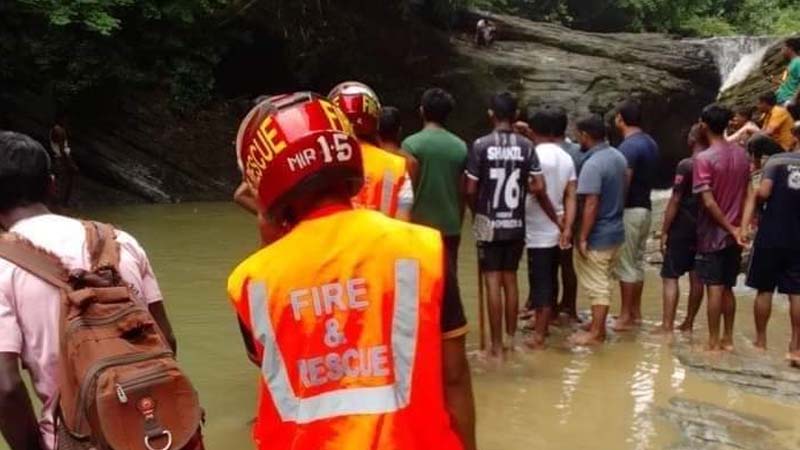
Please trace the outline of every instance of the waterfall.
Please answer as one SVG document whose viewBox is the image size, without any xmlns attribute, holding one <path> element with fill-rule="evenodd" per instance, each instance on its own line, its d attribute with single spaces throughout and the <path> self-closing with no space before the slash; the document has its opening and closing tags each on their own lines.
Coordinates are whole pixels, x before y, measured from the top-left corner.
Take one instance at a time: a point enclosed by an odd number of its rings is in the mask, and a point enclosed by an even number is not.
<svg viewBox="0 0 800 450">
<path fill-rule="evenodd" d="M 720 93 L 742 81 L 755 69 L 760 65 L 768 49 L 775 41 L 775 37 L 761 36 L 733 36 L 731 37 L 719 37 L 711 38 L 700 41 L 713 55 L 719 68 L 721 83 Z"/>
</svg>

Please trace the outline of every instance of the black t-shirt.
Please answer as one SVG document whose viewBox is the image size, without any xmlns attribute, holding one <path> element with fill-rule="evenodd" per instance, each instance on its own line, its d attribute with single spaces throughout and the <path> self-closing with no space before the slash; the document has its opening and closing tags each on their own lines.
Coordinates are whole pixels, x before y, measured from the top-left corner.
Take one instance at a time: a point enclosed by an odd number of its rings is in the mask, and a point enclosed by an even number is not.
<svg viewBox="0 0 800 450">
<path fill-rule="evenodd" d="M 629 136 L 620 144 L 619 149 L 626 157 L 629 169 L 634 171 L 629 189 L 625 208 L 642 208 L 651 209 L 651 191 L 654 185 L 659 165 L 659 146 L 647 133 L 640 132 Z"/>
<path fill-rule="evenodd" d="M 478 196 L 476 208 L 476 240 L 485 242 L 523 240 L 525 236 L 525 199 L 528 189 L 529 178 L 533 175 L 541 175 L 542 171 L 532 142 L 523 136 L 513 132 L 501 130 L 494 132 L 475 141 L 468 156 L 466 173 L 468 177 L 478 182 Z"/>
<path fill-rule="evenodd" d="M 673 192 L 679 194 L 681 199 L 680 201 L 678 214 L 674 220 L 669 231 L 669 244 L 678 243 L 682 245 L 688 245 L 692 247 L 696 246 L 697 234 L 696 230 L 698 211 L 698 203 L 696 195 L 693 194 L 693 168 L 694 162 L 692 158 L 685 158 L 678 164 L 673 185 Z"/>
<path fill-rule="evenodd" d="M 800 153 L 785 153 L 775 155 L 769 158 L 764 168 L 764 180 L 771 180 L 773 184 L 770 197 L 764 205 L 757 235 L 755 245 L 762 248 L 778 248 L 800 250 Z"/>
</svg>

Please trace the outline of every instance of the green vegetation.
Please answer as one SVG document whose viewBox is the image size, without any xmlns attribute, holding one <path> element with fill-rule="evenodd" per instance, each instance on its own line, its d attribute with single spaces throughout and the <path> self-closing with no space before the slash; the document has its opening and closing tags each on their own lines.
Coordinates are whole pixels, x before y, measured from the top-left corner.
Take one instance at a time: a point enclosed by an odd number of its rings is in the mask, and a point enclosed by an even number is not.
<svg viewBox="0 0 800 450">
<path fill-rule="evenodd" d="M 800 10 L 797 0 L 583 0 L 467 0 L 472 6 L 522 15 L 539 20 L 554 20 L 577 28 L 601 31 L 655 31 L 700 36 L 728 35 L 733 34 L 782 35 L 796 33 L 800 28 Z"/>
</svg>

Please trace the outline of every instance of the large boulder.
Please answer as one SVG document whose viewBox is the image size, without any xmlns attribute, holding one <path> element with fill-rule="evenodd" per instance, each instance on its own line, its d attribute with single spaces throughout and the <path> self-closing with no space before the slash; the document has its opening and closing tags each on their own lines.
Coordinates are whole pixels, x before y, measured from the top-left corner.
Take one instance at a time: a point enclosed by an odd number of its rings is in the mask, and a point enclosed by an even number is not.
<svg viewBox="0 0 800 450">
<path fill-rule="evenodd" d="M 475 13 L 467 17 L 466 22 L 474 24 L 480 16 L 487 16 L 498 26 L 498 41 L 492 46 L 478 48 L 465 38 L 455 40 L 454 45 L 464 64 L 471 68 L 470 77 L 480 81 L 479 92 L 486 93 L 493 89 L 508 88 L 518 93 L 528 106 L 545 104 L 560 105 L 566 108 L 574 119 L 591 112 L 605 114 L 612 110 L 616 103 L 627 97 L 638 97 L 643 103 L 645 115 L 644 128 L 652 133 L 662 148 L 665 169 L 658 176 L 662 185 L 671 178 L 671 168 L 689 152 L 685 146 L 685 138 L 689 128 L 697 119 L 702 107 L 715 99 L 720 85 L 719 73 L 713 58 L 703 45 L 658 34 L 601 34 L 576 31 L 552 24 L 531 22 L 516 17 Z M 485 122 L 485 114 L 479 114 L 480 120 Z M 485 99 L 480 105 L 485 109 Z"/>
<path fill-rule="evenodd" d="M 418 127 L 417 102 L 423 90 L 435 84 L 453 91 L 459 104 L 449 125 L 467 141 L 486 132 L 489 126 L 486 113 L 490 94 L 502 88 L 517 92 L 527 105 L 553 104 L 566 107 L 573 119 L 590 112 L 608 113 L 619 100 L 632 95 L 641 98 L 646 109 L 645 128 L 652 132 L 663 148 L 665 167 L 658 178 L 665 183 L 671 176 L 671 167 L 685 154 L 684 137 L 703 105 L 715 99 L 720 82 L 713 58 L 700 45 L 657 34 L 595 34 L 509 16 L 466 13 L 453 33 L 448 34 L 416 20 L 389 18 L 364 22 L 362 45 L 341 56 L 364 62 L 348 64 L 347 69 L 331 73 L 322 62 L 319 74 L 304 74 L 316 90 L 326 93 L 334 83 L 348 78 L 366 80 L 381 93 L 383 103 L 401 107 L 408 132 Z M 239 181 L 232 144 L 247 99 L 214 101 L 196 113 L 187 116 L 171 112 L 167 96 L 156 88 L 150 91 L 93 93 L 91 101 L 73 109 L 68 121 L 73 151 L 85 179 L 77 196 L 82 202 L 126 202 L 130 201 L 167 202 L 226 199 Z M 53 100 L 34 86 L 0 89 L 0 127 L 23 131 L 45 142 L 53 117 Z M 499 26 L 499 41 L 489 48 L 476 48 L 470 34 L 479 17 L 488 16 Z M 238 63 L 226 62 L 227 83 L 236 85 L 236 74 L 247 72 L 246 61 L 263 60 L 263 52 L 256 47 L 240 49 Z M 259 94 L 285 88 L 265 84 Z M 309 88 L 309 83 L 298 81 L 296 88 Z M 280 60 L 269 66 L 281 69 Z M 326 55 L 332 62 L 338 55 Z"/>
</svg>

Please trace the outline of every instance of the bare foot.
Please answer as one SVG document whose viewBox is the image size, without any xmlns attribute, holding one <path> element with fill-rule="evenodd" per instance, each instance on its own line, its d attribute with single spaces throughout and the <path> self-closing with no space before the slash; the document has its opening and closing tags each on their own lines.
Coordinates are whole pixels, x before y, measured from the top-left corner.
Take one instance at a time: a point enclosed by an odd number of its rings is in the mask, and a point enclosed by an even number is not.
<svg viewBox="0 0 800 450">
<path fill-rule="evenodd" d="M 726 352 L 733 352 L 734 350 L 734 344 L 732 338 L 723 338 L 720 342 L 721 349 Z"/>
<path fill-rule="evenodd" d="M 757 350 L 763 353 L 767 351 L 767 349 L 766 342 L 755 340 L 753 343 L 753 347 Z"/>
<path fill-rule="evenodd" d="M 590 346 L 603 344 L 605 337 L 597 334 L 596 333 L 580 331 L 572 335 L 569 339 L 570 343 L 576 346 Z"/>
<path fill-rule="evenodd" d="M 683 323 L 679 325 L 678 330 L 682 333 L 687 334 L 691 334 L 693 331 L 693 324 L 691 323 L 683 322 Z"/>
<path fill-rule="evenodd" d="M 581 324 L 579 328 L 583 331 L 587 331 L 586 332 L 590 331 L 592 324 L 592 322 L 590 321 L 585 322 L 587 323 Z"/>
<path fill-rule="evenodd" d="M 518 316 L 519 320 L 527 320 L 533 317 L 535 313 L 535 310 L 531 309 L 532 310 L 525 310 L 520 312 Z"/>
<path fill-rule="evenodd" d="M 525 344 L 529 349 L 534 350 L 544 350 L 546 346 L 545 345 L 545 339 L 537 334 L 534 334 L 530 339 L 526 340 Z"/>
<path fill-rule="evenodd" d="M 672 335 L 673 333 L 673 329 L 669 328 L 666 326 L 662 324 L 655 328 L 651 331 L 651 334 L 656 335 Z"/>
<path fill-rule="evenodd" d="M 622 319 L 617 319 L 611 327 L 612 330 L 619 332 L 624 332 L 631 331 L 638 326 L 634 320 L 630 319 L 626 320 Z"/>
<path fill-rule="evenodd" d="M 786 354 L 786 360 L 794 364 L 800 364 L 800 351 L 795 351 L 797 352 L 790 352 Z"/>
</svg>

